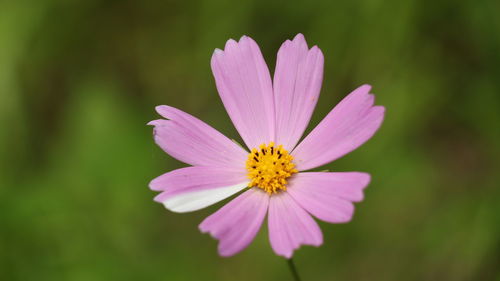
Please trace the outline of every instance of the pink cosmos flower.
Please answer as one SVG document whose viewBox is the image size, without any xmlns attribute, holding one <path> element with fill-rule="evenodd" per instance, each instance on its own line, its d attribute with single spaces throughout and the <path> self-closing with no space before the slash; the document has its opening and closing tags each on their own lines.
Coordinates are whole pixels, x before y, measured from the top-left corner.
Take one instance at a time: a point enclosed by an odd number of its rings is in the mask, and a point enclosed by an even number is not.
<svg viewBox="0 0 500 281">
<path fill-rule="evenodd" d="M 370 181 L 370 174 L 358 172 L 305 172 L 333 161 L 352 151 L 371 138 L 380 126 L 384 116 L 384 106 L 374 106 L 374 96 L 369 93 L 371 86 L 364 85 L 356 89 L 339 103 L 319 124 L 315 129 L 298 144 L 310 119 L 318 99 L 322 82 L 324 58 L 321 50 L 316 46 L 309 48 L 302 34 L 298 34 L 292 41 L 286 40 L 279 49 L 273 82 L 257 43 L 245 35 L 237 42 L 231 39 L 226 44 L 224 50 L 216 49 L 211 60 L 211 65 L 220 97 L 233 123 L 249 150 L 244 149 L 201 120 L 170 106 L 157 106 L 156 111 L 165 118 L 149 122 L 154 126 L 154 141 L 169 155 L 191 166 L 175 170 L 162 175 L 151 181 L 150 189 L 162 192 L 154 199 L 173 212 L 190 212 L 209 206 L 242 191 L 238 196 L 202 222 L 199 227 L 202 232 L 209 233 L 219 241 L 218 250 L 221 257 L 234 255 L 249 245 L 260 228 L 267 213 L 270 244 L 277 255 L 289 258 L 300 245 L 320 246 L 323 240 L 322 233 L 312 216 L 329 223 L 344 223 L 351 220 L 354 210 L 353 203 L 363 200 L 363 190 Z"/>
</svg>

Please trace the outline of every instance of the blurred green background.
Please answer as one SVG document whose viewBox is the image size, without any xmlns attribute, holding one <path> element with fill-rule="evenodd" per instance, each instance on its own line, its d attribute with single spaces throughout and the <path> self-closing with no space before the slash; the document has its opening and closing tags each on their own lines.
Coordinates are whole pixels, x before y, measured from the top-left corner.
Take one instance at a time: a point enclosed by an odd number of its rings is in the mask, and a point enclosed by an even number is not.
<svg viewBox="0 0 500 281">
<path fill-rule="evenodd" d="M 302 31 L 311 46 L 317 44 L 326 56 L 323 91 L 309 130 L 342 98 L 360 84 L 371 83 L 378 103 L 387 106 L 386 121 L 376 136 L 360 149 L 324 168 L 337 171 L 367 171 L 374 177 L 351 223 L 342 225 L 320 224 L 326 240 L 321 248 L 305 247 L 296 252 L 295 259 L 303 280 L 500 280 L 500 22 L 498 1 L 425 1 L 413 0 L 313 1 L 295 2 L 207 0 L 189 1 L 113 1 L 95 0 L 44 1 L 0 0 L 0 280 L 291 280 L 285 261 L 271 252 L 265 227 L 249 248 L 232 258 L 219 258 L 216 252 L 216 241 L 198 231 L 197 224 L 221 205 L 188 214 L 172 214 L 151 199 L 156 194 L 148 189 L 150 179 L 182 165 L 153 144 L 152 129 L 144 124 L 158 117 L 153 106 L 160 104 L 172 105 L 193 114 L 233 138 L 238 138 L 219 100 L 208 62 L 214 49 L 223 47 L 226 40 L 248 34 L 259 43 L 272 72 L 280 43 Z"/>
</svg>

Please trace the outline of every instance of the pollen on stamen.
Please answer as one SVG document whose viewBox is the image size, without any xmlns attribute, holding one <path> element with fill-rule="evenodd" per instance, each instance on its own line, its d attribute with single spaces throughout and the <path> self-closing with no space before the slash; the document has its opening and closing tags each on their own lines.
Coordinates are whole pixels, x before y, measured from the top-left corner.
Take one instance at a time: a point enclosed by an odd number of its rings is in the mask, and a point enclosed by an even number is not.
<svg viewBox="0 0 500 281">
<path fill-rule="evenodd" d="M 275 146 L 274 142 L 270 142 L 268 145 L 264 144 L 260 145 L 258 149 L 254 148 L 249 155 L 246 165 L 248 172 L 248 176 L 251 180 L 250 187 L 259 187 L 271 195 L 271 194 L 286 190 L 287 179 L 293 174 L 298 172 L 295 168 L 293 161 L 292 163 L 293 158 L 281 145 Z"/>
</svg>

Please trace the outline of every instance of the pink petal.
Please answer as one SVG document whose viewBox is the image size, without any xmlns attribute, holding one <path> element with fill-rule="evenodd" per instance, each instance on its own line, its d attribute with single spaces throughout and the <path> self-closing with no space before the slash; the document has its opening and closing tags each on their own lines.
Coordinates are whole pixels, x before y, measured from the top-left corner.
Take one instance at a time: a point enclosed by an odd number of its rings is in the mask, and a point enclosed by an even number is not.
<svg viewBox="0 0 500 281">
<path fill-rule="evenodd" d="M 194 166 L 175 170 L 162 175 L 152 180 L 149 186 L 152 190 L 159 191 L 164 191 L 155 197 L 155 201 L 164 204 L 167 209 L 176 212 L 186 212 L 198 210 L 218 202 L 240 191 L 248 186 L 248 181 L 244 170 L 236 170 L 227 168 Z"/>
<path fill-rule="evenodd" d="M 298 34 L 292 41 L 287 40 L 282 45 L 278 53 L 276 68 L 273 85 L 275 98 L 276 114 L 276 142 L 283 145 L 286 150 L 291 151 L 298 142 L 309 122 L 319 96 L 323 77 L 323 69 L 324 59 L 321 51 L 316 45 L 309 50 L 306 42 L 302 34 Z"/>
<path fill-rule="evenodd" d="M 216 49 L 212 57 L 211 65 L 219 94 L 226 109 L 233 123 L 246 144 L 250 149 L 271 141 L 274 139 L 275 121 L 274 105 L 272 87 L 269 71 L 258 46 L 253 39 L 244 35 L 239 42 L 232 40 L 227 41 L 224 51 Z"/>
<path fill-rule="evenodd" d="M 193 166 L 178 169 L 168 172 L 152 180 L 149 185 L 150 188 L 155 191 L 164 191 L 160 197 L 161 198 L 191 191 L 195 191 L 226 186 L 248 181 L 244 168 L 239 170 L 222 167 L 215 167 Z"/>
<path fill-rule="evenodd" d="M 210 232 L 211 236 L 219 240 L 218 251 L 221 256 L 231 256 L 239 252 L 248 246 L 254 238 L 260 228 L 266 214 L 269 202 L 269 196 L 263 191 L 256 188 L 252 188 L 239 196 L 230 202 L 213 214 L 205 219 L 199 226 L 200 230 L 204 233 Z"/>
<path fill-rule="evenodd" d="M 324 221 L 332 223 L 342 223 L 350 221 L 354 211 L 354 205 L 350 202 L 360 202 L 363 198 L 363 189 L 367 186 L 370 181 L 370 175 L 365 173 L 355 172 L 309 172 L 305 173 L 299 173 L 293 176 L 290 180 L 286 191 L 294 198 L 296 202 L 312 215 Z"/>
<path fill-rule="evenodd" d="M 296 167 L 299 171 L 308 170 L 325 164 L 335 160 L 357 148 L 373 136 L 380 126 L 383 120 L 385 108 L 381 106 L 373 106 L 374 100 L 374 96 L 369 93 L 371 86 L 367 85 L 363 85 L 355 90 L 340 102 L 320 123 L 294 150 L 292 153 Z"/>
<path fill-rule="evenodd" d="M 286 258 L 291 258 L 294 250 L 298 249 L 302 245 L 320 246 L 323 241 L 322 233 L 319 227 L 312 217 L 301 207 L 295 201 L 286 191 L 281 193 L 272 195 L 270 200 L 268 221 L 270 242 L 275 253 Z"/>
<path fill-rule="evenodd" d="M 169 120 L 163 120 L 163 119 L 151 121 L 148 125 L 154 125 L 154 138 L 157 144 L 167 153 L 178 160 L 191 165 L 227 167 L 244 169 L 246 160 L 248 153 L 235 143 L 216 130 L 200 120 L 184 112 L 172 107 L 163 105 L 156 107 L 157 112 Z"/>
</svg>

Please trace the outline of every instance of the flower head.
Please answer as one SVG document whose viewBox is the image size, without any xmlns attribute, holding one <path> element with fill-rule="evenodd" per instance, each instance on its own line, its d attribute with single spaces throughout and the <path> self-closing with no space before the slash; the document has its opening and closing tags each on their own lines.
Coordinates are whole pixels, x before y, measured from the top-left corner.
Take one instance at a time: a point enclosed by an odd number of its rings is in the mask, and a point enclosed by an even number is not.
<svg viewBox="0 0 500 281">
<path fill-rule="evenodd" d="M 150 189 L 162 192 L 154 199 L 173 212 L 190 212 L 209 206 L 242 191 L 238 196 L 202 222 L 199 227 L 202 232 L 208 232 L 219 241 L 218 251 L 223 256 L 234 255 L 249 245 L 260 228 L 264 218 L 268 216 L 269 237 L 271 245 L 276 254 L 289 258 L 300 245 L 320 246 L 323 240 L 322 233 L 312 216 L 329 223 L 343 223 L 351 220 L 354 210 L 353 203 L 363 200 L 363 190 L 371 180 L 369 174 L 358 172 L 305 172 L 335 160 L 352 151 L 371 138 L 380 126 L 384 116 L 384 106 L 374 106 L 374 97 L 370 92 L 371 87 L 367 85 L 360 86 L 345 98 L 298 144 L 310 119 L 318 99 L 323 76 L 323 55 L 317 45 L 309 49 L 302 34 L 298 34 L 292 41 L 286 40 L 279 50 L 273 81 L 258 46 L 251 38 L 244 36 L 239 41 L 229 40 L 223 50 L 216 49 L 212 57 L 211 65 L 220 97 L 232 121 L 247 147 L 247 151 L 202 121 L 184 112 L 169 106 L 157 106 L 157 112 L 166 119 L 153 120 L 155 142 L 169 155 L 191 166 L 175 170 L 162 175 L 151 181 Z"/>
</svg>

